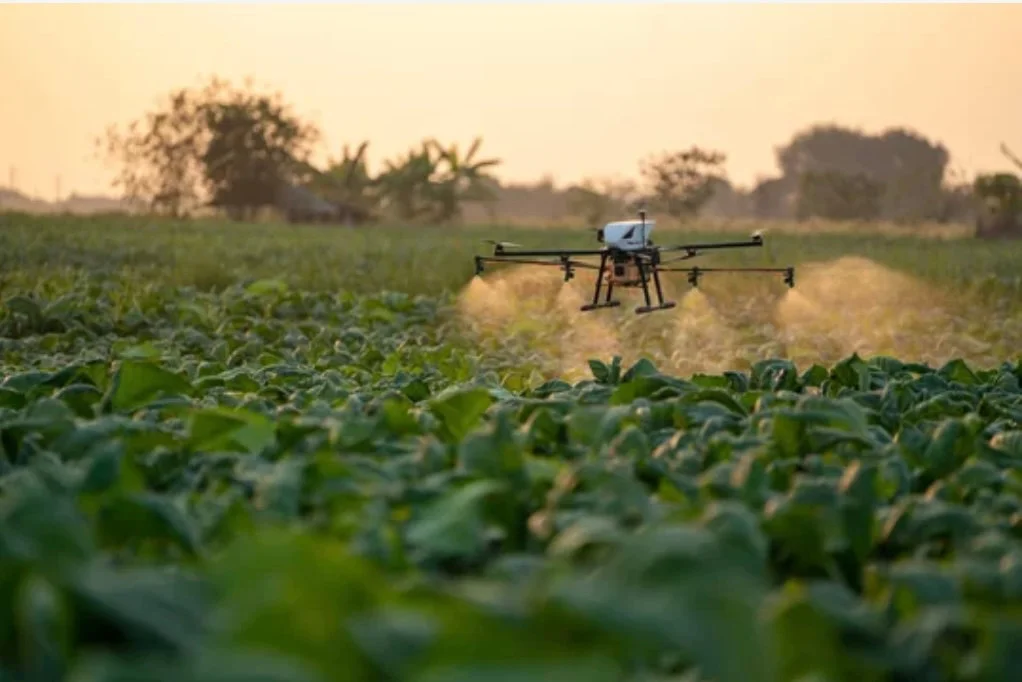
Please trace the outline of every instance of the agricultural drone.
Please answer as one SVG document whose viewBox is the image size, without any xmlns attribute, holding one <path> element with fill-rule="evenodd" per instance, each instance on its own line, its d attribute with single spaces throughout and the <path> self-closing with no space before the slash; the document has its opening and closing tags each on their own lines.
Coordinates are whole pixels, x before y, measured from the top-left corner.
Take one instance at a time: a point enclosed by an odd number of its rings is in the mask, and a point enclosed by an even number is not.
<svg viewBox="0 0 1022 682">
<path fill-rule="evenodd" d="M 641 288 L 646 304 L 636 308 L 635 313 L 641 314 L 675 307 L 676 302 L 664 300 L 659 272 L 688 272 L 688 283 L 697 288 L 700 277 L 706 273 L 735 272 L 783 273 L 785 283 L 790 287 L 794 287 L 794 267 L 750 268 L 734 267 L 730 268 L 670 267 L 669 264 L 693 258 L 705 251 L 724 249 L 763 246 L 762 235 L 754 234 L 749 241 L 686 244 L 656 247 L 648 237 L 655 227 L 655 221 L 646 221 L 646 210 L 639 210 L 639 219 L 612 222 L 597 230 L 597 240 L 605 245 L 600 249 L 508 250 L 519 245 L 495 241 L 492 257 L 475 256 L 475 271 L 478 276 L 484 271 L 484 262 L 503 262 L 558 266 L 565 271 L 564 281 L 572 280 L 576 268 L 598 270 L 592 302 L 581 306 L 582 311 L 620 306 L 621 300 L 612 300 L 614 287 Z M 652 279 L 658 303 L 652 304 L 649 284 Z M 593 257 L 599 256 L 599 263 L 579 261 L 575 257 Z M 681 253 L 664 259 L 663 253 Z M 601 302 L 600 297 L 605 285 L 605 299 Z"/>
</svg>

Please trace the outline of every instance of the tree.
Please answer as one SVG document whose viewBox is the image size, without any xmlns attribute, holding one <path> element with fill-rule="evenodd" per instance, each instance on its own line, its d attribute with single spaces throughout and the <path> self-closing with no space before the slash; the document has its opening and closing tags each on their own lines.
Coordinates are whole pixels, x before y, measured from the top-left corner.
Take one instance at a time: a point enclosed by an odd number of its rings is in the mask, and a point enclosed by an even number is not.
<svg viewBox="0 0 1022 682">
<path fill-rule="evenodd" d="M 459 155 L 456 145 L 445 146 L 433 139 L 424 140 L 417 149 L 409 150 L 402 158 L 386 162 L 386 168 L 376 179 L 383 208 L 400 220 L 414 222 L 446 223 L 460 218 L 462 203 L 466 201 L 485 201 L 492 198 L 491 184 L 496 182 L 485 170 L 501 163 L 498 159 L 474 160 L 482 141 L 478 137 L 463 157 Z"/>
<path fill-rule="evenodd" d="M 191 211 L 202 201 L 202 170 L 200 159 L 202 152 L 202 132 L 199 125 L 201 101 L 197 92 L 186 89 L 181 89 L 168 94 L 161 110 L 147 113 L 142 119 L 131 122 L 123 134 L 115 125 L 108 128 L 105 138 L 96 141 L 108 159 L 121 167 L 113 185 L 122 189 L 127 200 L 143 202 L 154 213 L 180 217 Z"/>
<path fill-rule="evenodd" d="M 399 159 L 385 161 L 385 169 L 377 178 L 383 209 L 399 220 L 410 222 L 428 220 L 435 212 L 432 193 L 432 179 L 435 175 L 437 162 L 432 152 L 432 146 L 424 140 L 418 150 L 412 149 Z"/>
<path fill-rule="evenodd" d="M 694 215 L 712 197 L 717 181 L 723 179 L 722 167 L 726 157 L 722 152 L 708 151 L 695 146 L 689 149 L 648 158 L 640 163 L 640 172 L 645 181 L 654 207 L 677 219 Z"/>
<path fill-rule="evenodd" d="M 445 147 L 435 140 L 431 141 L 434 149 L 438 155 L 437 166 L 441 171 L 435 182 L 434 192 L 438 206 L 437 217 L 441 223 L 460 218 L 462 202 L 470 201 L 481 202 L 492 201 L 495 196 L 491 184 L 496 180 L 484 170 L 500 163 L 498 159 L 475 160 L 475 156 L 482 142 L 481 138 L 476 138 L 464 156 L 460 156 L 456 144 Z"/>
<path fill-rule="evenodd" d="M 753 212 L 756 217 L 768 219 L 781 219 L 791 217 L 796 213 L 795 205 L 797 190 L 797 178 L 790 178 L 786 176 L 760 179 L 750 194 Z"/>
<path fill-rule="evenodd" d="M 318 140 L 319 132 L 314 126 L 304 123 L 291 113 L 278 94 L 268 95 L 230 89 L 226 84 L 215 82 L 206 90 L 201 105 L 202 127 L 209 136 L 201 157 L 207 189 L 211 195 L 210 205 L 225 209 L 231 217 L 248 218 L 257 208 L 273 205 L 281 186 L 307 183 L 315 172 L 308 162 L 312 144 Z"/>
<path fill-rule="evenodd" d="M 123 134 L 114 127 L 108 129 L 105 141 L 106 156 L 121 166 L 117 182 L 129 198 L 145 202 L 154 211 L 181 216 L 203 205 L 225 209 L 232 217 L 248 217 L 257 207 L 273 204 L 282 186 L 307 181 L 315 172 L 307 160 L 313 143 L 318 139 L 319 130 L 294 116 L 278 94 L 256 94 L 244 89 L 235 89 L 228 82 L 213 78 L 204 88 L 184 88 L 171 93 L 162 107 L 131 123 Z"/>
<path fill-rule="evenodd" d="M 981 200 L 981 211 L 977 224 L 976 236 L 983 238 L 1012 237 L 1022 237 L 1022 178 L 1012 173 L 993 173 L 978 176 L 974 183 L 974 195 Z M 1022 169 L 1022 163 L 1003 142 L 1000 150 L 1012 163 Z"/>
<path fill-rule="evenodd" d="M 978 209 L 974 187 L 974 182 L 962 168 L 949 168 L 944 185 L 943 194 L 937 210 L 937 221 L 942 223 L 957 222 L 973 222 L 976 218 Z"/>
<path fill-rule="evenodd" d="M 950 155 L 943 145 L 932 143 L 920 134 L 904 128 L 891 128 L 878 135 L 870 135 L 858 130 L 830 124 L 813 126 L 795 135 L 788 144 L 777 149 L 777 160 L 784 176 L 794 188 L 805 173 L 838 173 L 852 177 L 863 176 L 885 187 L 881 208 L 881 216 L 890 220 L 909 221 L 936 219 L 941 211 L 944 178 Z"/>
<path fill-rule="evenodd" d="M 710 181 L 710 197 L 700 210 L 700 215 L 724 218 L 736 218 L 748 216 L 753 213 L 753 201 L 752 194 L 735 187 L 725 178 L 713 177 Z"/>
<path fill-rule="evenodd" d="M 982 210 L 977 226 L 977 236 L 986 238 L 1008 236 L 1022 236 L 1022 182 L 1017 175 L 1009 173 L 996 173 L 977 176 L 974 185 L 975 194 L 983 203 Z"/>
<path fill-rule="evenodd" d="M 884 186 L 863 173 L 847 174 L 836 171 L 804 172 L 800 179 L 796 212 L 799 219 L 815 217 L 837 220 L 874 220 L 880 215 Z"/>
<path fill-rule="evenodd" d="M 586 178 L 580 183 L 567 189 L 566 196 L 569 212 L 580 217 L 588 224 L 592 226 L 603 224 L 612 216 L 637 207 L 641 200 L 633 183 L 627 181 L 609 178 L 596 179 Z"/>
</svg>

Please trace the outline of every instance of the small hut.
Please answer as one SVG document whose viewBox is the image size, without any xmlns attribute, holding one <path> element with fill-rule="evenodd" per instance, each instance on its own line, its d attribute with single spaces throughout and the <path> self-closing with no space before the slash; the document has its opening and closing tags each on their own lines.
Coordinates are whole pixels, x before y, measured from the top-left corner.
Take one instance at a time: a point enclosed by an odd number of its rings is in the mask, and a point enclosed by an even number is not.
<svg viewBox="0 0 1022 682">
<path fill-rule="evenodd" d="M 358 207 L 334 203 L 324 199 L 306 187 L 288 184 L 281 187 L 276 202 L 277 207 L 290 223 L 319 223 L 353 225 L 365 223 L 371 217 L 368 212 Z"/>
</svg>

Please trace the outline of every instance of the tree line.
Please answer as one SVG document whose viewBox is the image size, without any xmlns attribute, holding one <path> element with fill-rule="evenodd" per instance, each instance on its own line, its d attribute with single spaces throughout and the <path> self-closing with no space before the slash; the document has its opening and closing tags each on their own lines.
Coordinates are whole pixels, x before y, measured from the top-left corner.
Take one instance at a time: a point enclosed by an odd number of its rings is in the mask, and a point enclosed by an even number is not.
<svg viewBox="0 0 1022 682">
<path fill-rule="evenodd" d="M 100 140 L 102 152 L 119 168 L 116 182 L 128 199 L 143 203 L 151 212 L 180 217 L 210 209 L 242 221 L 264 208 L 279 210 L 295 221 L 327 220 L 361 224 L 386 220 L 438 224 L 460 220 L 465 203 L 492 204 L 501 185 L 493 173 L 501 159 L 479 157 L 481 138 L 464 149 L 429 138 L 398 157 L 384 161 L 382 171 L 372 175 L 367 166 L 368 141 L 329 159 L 322 169 L 309 161 L 323 133 L 295 113 L 279 93 L 262 93 L 215 78 L 203 87 L 173 90 L 157 107 L 122 130 L 112 126 Z M 727 215 L 785 219 L 884 220 L 900 222 L 942 222 L 980 218 L 986 233 L 1022 232 L 1022 181 L 1013 173 L 979 175 L 972 183 L 949 173 L 950 154 L 943 145 L 907 128 L 893 128 L 875 135 L 833 124 L 811 126 L 775 150 L 780 175 L 762 180 L 749 190 L 734 187 L 726 178 L 724 152 L 693 146 L 646 157 L 639 162 L 637 181 L 583 181 L 566 190 L 572 213 L 592 224 L 642 204 L 656 213 L 683 220 L 711 209 Z M 1002 150 L 1022 171 L 1022 164 L 1005 146 Z"/>
<path fill-rule="evenodd" d="M 262 93 L 215 78 L 201 88 L 181 88 L 167 95 L 157 108 L 122 129 L 112 125 L 98 141 L 101 153 L 118 167 L 115 183 L 131 201 L 142 203 L 151 212 L 179 218 L 212 209 L 238 220 L 248 220 L 262 208 L 280 209 L 297 220 L 338 219 L 359 224 L 384 218 L 439 223 L 456 220 L 465 201 L 485 201 L 490 194 L 488 169 L 500 163 L 498 159 L 476 159 L 482 141 L 477 138 L 463 154 L 456 144 L 442 144 L 434 139 L 426 140 L 402 157 L 386 161 L 384 170 L 372 177 L 366 166 L 366 141 L 354 151 L 345 146 L 342 158 L 331 158 L 324 169 L 316 167 L 309 159 L 323 132 L 294 113 L 278 93 Z"/>
</svg>

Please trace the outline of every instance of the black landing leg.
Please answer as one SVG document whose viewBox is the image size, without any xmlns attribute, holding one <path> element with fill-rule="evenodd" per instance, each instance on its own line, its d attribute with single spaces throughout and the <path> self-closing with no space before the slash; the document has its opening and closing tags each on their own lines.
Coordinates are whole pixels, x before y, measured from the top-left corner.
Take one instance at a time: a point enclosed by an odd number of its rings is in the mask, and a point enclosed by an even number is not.
<svg viewBox="0 0 1022 682">
<path fill-rule="evenodd" d="M 644 314 L 659 310 L 674 308 L 677 304 L 673 301 L 665 302 L 664 299 L 658 270 L 654 265 L 652 268 L 652 277 L 656 290 L 658 301 L 658 305 L 652 305 L 649 291 L 647 274 L 642 262 L 637 263 L 640 274 L 645 302 L 645 306 L 640 306 L 635 309 L 636 314 Z"/>
<path fill-rule="evenodd" d="M 606 293 L 604 302 L 600 302 L 600 295 L 603 282 L 604 273 L 606 268 L 607 254 L 601 256 L 600 268 L 597 275 L 594 294 L 592 303 L 584 305 L 580 307 L 580 311 L 588 311 L 600 308 L 607 308 L 620 306 L 620 301 L 615 300 L 611 300 L 613 289 L 613 282 L 608 280 Z"/>
</svg>

